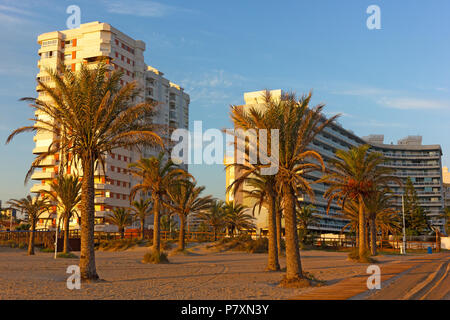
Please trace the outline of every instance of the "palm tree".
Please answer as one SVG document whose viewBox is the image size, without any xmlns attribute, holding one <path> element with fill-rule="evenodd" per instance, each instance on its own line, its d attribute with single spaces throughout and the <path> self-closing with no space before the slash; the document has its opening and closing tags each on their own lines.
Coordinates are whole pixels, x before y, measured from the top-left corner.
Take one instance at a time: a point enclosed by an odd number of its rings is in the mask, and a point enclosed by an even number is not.
<svg viewBox="0 0 450 320">
<path fill-rule="evenodd" d="M 324 171 L 323 161 L 319 153 L 308 149 L 317 134 L 334 121 L 337 116 L 326 119 L 322 114 L 323 104 L 315 107 L 310 107 L 311 93 L 298 99 L 292 94 L 284 94 L 278 99 L 273 99 L 269 92 L 265 92 L 264 115 L 261 119 L 255 117 L 260 111 L 253 107 L 246 111 L 241 107 L 233 107 L 232 114 L 235 126 L 246 130 L 255 128 L 278 129 L 279 133 L 278 147 L 279 151 L 278 166 L 276 177 L 277 192 L 282 194 L 283 213 L 285 220 L 286 246 L 286 274 L 284 282 L 295 282 L 304 277 L 302 269 L 299 248 L 295 210 L 296 200 L 301 192 L 313 199 L 314 193 L 306 176 L 310 171 Z"/>
<path fill-rule="evenodd" d="M 238 204 L 234 202 L 228 202 L 224 204 L 223 208 L 225 215 L 225 223 L 226 227 L 229 231 L 231 237 L 234 237 L 234 232 L 236 231 L 240 233 L 242 229 L 243 230 L 253 230 L 257 227 L 254 223 L 255 218 L 252 215 L 245 213 L 246 207 L 242 205 Z"/>
<path fill-rule="evenodd" d="M 377 231 L 381 232 L 381 249 L 383 245 L 383 240 L 389 233 L 394 235 L 399 234 L 402 228 L 401 225 L 400 216 L 398 210 L 393 208 L 389 208 L 391 209 L 384 210 L 380 212 L 376 215 L 376 225 Z"/>
<path fill-rule="evenodd" d="M 160 239 L 160 207 L 163 202 L 163 197 L 167 195 L 167 191 L 170 185 L 178 179 L 185 177 L 190 176 L 187 172 L 181 169 L 170 159 L 166 161 L 164 159 L 165 153 L 160 151 L 158 157 L 154 157 L 140 159 L 139 162 L 128 164 L 132 174 L 139 178 L 141 182 L 133 187 L 130 195 L 132 199 L 138 191 L 150 192 L 152 201 L 154 218 L 153 243 L 153 250 L 159 254 L 161 250 Z"/>
<path fill-rule="evenodd" d="M 132 201 L 131 205 L 131 209 L 134 214 L 136 219 L 139 219 L 140 223 L 141 240 L 145 239 L 144 238 L 145 218 L 151 213 L 151 209 L 150 207 L 151 203 L 151 199 L 145 199 L 145 200 L 141 198 L 139 201 Z"/>
<path fill-rule="evenodd" d="M 31 225 L 31 231 L 29 239 L 28 251 L 28 255 L 34 255 L 34 244 L 35 236 L 36 224 L 41 215 L 45 212 L 49 210 L 51 206 L 47 199 L 48 198 L 40 198 L 37 196 L 32 198 L 29 194 L 26 198 L 18 199 L 12 199 L 7 202 L 11 207 L 16 209 L 27 213 L 29 221 Z"/>
<path fill-rule="evenodd" d="M 61 213 L 61 217 L 64 222 L 64 238 L 63 253 L 69 253 L 69 223 L 72 216 L 76 213 L 75 208 L 80 203 L 81 199 L 81 183 L 79 180 L 78 176 L 64 175 L 59 175 L 56 180 L 50 184 L 52 191 L 43 191 L 44 194 L 48 195 L 48 197 L 56 203 Z"/>
<path fill-rule="evenodd" d="M 28 178 L 33 171 L 46 157 L 59 153 L 72 156 L 66 157 L 64 167 L 70 162 L 80 163 L 82 171 L 81 220 L 81 238 L 80 271 L 82 279 L 93 280 L 98 279 L 95 262 L 94 237 L 94 217 L 95 211 L 94 200 L 95 196 L 94 177 L 96 170 L 100 164 L 104 172 L 105 155 L 113 150 L 120 148 L 131 148 L 138 145 L 147 146 L 162 145 L 162 139 L 154 132 L 155 128 L 151 121 L 155 105 L 147 102 L 135 103 L 140 90 L 136 81 L 121 86 L 121 79 L 122 73 L 117 71 L 110 71 L 110 66 L 102 62 L 94 68 L 82 64 L 79 72 L 73 72 L 62 67 L 55 71 L 47 70 L 54 87 L 39 80 L 37 81 L 44 93 L 50 98 L 49 102 L 34 98 L 23 98 L 24 101 L 30 101 L 36 115 L 32 120 L 34 124 L 14 130 L 7 140 L 8 144 L 17 134 L 30 131 L 48 133 L 56 136 L 47 151 L 37 156 L 33 162 L 30 170 L 27 175 Z"/>
<path fill-rule="evenodd" d="M 347 200 L 355 201 L 358 205 L 358 237 L 359 247 L 358 251 L 359 259 L 363 259 L 367 250 L 366 235 L 366 224 L 365 205 L 364 201 L 370 196 L 379 188 L 386 185 L 390 182 L 399 180 L 391 175 L 393 171 L 389 167 L 380 166 L 386 161 L 380 152 L 369 152 L 370 145 L 363 145 L 346 150 L 336 150 L 336 158 L 329 160 L 333 170 L 322 180 L 330 184 L 323 197 L 328 198 L 328 211 L 333 200 L 337 200 L 337 202 L 344 210 Z"/>
<path fill-rule="evenodd" d="M 125 208 L 119 207 L 113 209 L 112 214 L 107 219 L 108 222 L 117 226 L 120 234 L 122 240 L 124 237 L 124 229 L 131 224 L 132 218 L 130 211 L 131 210 L 129 210 Z"/>
<path fill-rule="evenodd" d="M 262 207 L 266 208 L 268 212 L 268 264 L 266 269 L 270 271 L 275 271 L 280 270 L 279 260 L 278 260 L 280 252 L 279 244 L 277 240 L 276 218 L 277 214 L 276 212 L 277 208 L 276 204 L 279 200 L 275 191 L 275 185 L 276 181 L 274 175 L 262 175 L 250 165 L 236 164 L 227 165 L 229 167 L 234 166 L 239 171 L 239 175 L 232 184 L 228 186 L 228 191 L 232 191 L 236 194 L 238 190 L 242 189 L 244 197 L 249 198 L 254 200 L 253 213 L 254 214 L 256 207 L 260 213 Z M 243 188 L 242 187 L 244 183 L 249 187 L 248 190 Z"/>
<path fill-rule="evenodd" d="M 224 201 L 213 200 L 211 204 L 209 211 L 203 211 L 196 214 L 197 219 L 206 225 L 213 230 L 214 237 L 214 241 L 218 240 L 217 239 L 217 233 L 223 230 L 226 224 L 226 217 L 225 213 L 223 209 Z"/>
<path fill-rule="evenodd" d="M 376 237 L 378 229 L 377 226 L 377 216 L 382 215 L 385 219 L 391 212 L 396 214 L 399 212 L 393 208 L 392 203 L 393 196 L 388 194 L 389 190 L 385 189 L 374 191 L 369 197 L 365 199 L 365 206 L 367 209 L 371 239 L 370 238 L 371 243 L 370 247 L 372 256 L 377 254 L 376 245 Z"/>
<path fill-rule="evenodd" d="M 178 249 L 181 251 L 185 249 L 185 232 L 186 220 L 189 214 L 196 214 L 209 209 L 211 205 L 212 196 L 200 197 L 200 194 L 204 191 L 205 187 L 201 186 L 197 187 L 195 182 L 193 182 L 187 179 L 182 179 L 169 186 L 168 193 L 168 199 L 165 203 L 168 209 L 177 214 L 180 219 L 180 227 Z"/>
<path fill-rule="evenodd" d="M 314 214 L 316 209 L 314 205 L 310 204 L 306 205 L 307 206 L 303 205 L 302 206 L 300 202 L 297 203 L 297 212 L 296 210 L 297 219 L 299 227 L 299 236 L 300 234 L 299 241 L 304 244 L 304 241 L 307 235 L 308 230 L 308 226 L 318 221 L 318 219 Z"/>
</svg>

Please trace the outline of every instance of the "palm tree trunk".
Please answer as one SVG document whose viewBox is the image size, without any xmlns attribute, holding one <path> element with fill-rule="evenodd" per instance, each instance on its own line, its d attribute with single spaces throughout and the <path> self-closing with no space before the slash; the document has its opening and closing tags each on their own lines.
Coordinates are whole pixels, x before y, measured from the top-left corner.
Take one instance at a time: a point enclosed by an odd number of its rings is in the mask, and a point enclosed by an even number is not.
<svg viewBox="0 0 450 320">
<path fill-rule="evenodd" d="M 142 218 L 141 221 L 140 230 L 141 228 L 141 240 L 144 240 L 144 236 L 145 224 L 145 218 Z"/>
<path fill-rule="evenodd" d="M 28 254 L 29 255 L 34 255 L 34 249 L 35 227 L 36 223 L 34 219 L 32 219 L 31 224 L 31 231 L 29 237 Z"/>
<path fill-rule="evenodd" d="M 94 200 L 95 196 L 94 183 L 94 161 L 90 159 L 84 159 L 82 163 L 83 174 L 82 181 L 81 206 L 81 241 L 80 264 L 80 268 L 81 278 L 85 280 L 96 280 L 99 278 L 96 271 L 94 241 L 94 225 L 95 211 Z"/>
<path fill-rule="evenodd" d="M 370 229 L 368 220 L 370 219 L 366 219 L 365 230 L 366 249 L 366 251 L 370 251 L 370 240 L 369 229 Z"/>
<path fill-rule="evenodd" d="M 364 205 L 363 200 L 360 196 L 359 201 L 359 251 L 358 251 L 360 260 L 365 255 L 366 249 L 366 236 L 365 231 L 366 227 L 364 209 Z"/>
<path fill-rule="evenodd" d="M 376 233 L 376 229 L 375 218 L 373 215 L 370 220 L 371 238 L 371 253 L 373 256 L 377 255 L 376 238 L 377 234 Z"/>
<path fill-rule="evenodd" d="M 64 236 L 63 253 L 67 254 L 68 252 L 69 254 L 69 221 L 70 215 L 68 214 L 66 214 L 64 222 Z"/>
<path fill-rule="evenodd" d="M 120 227 L 119 230 L 121 239 L 124 239 L 124 227 Z"/>
<path fill-rule="evenodd" d="M 285 224 L 286 234 L 285 232 L 286 244 L 286 280 L 295 280 L 304 277 L 302 271 L 301 261 L 298 243 L 296 218 L 295 209 L 294 193 L 292 189 L 289 185 L 283 185 L 283 196 Z"/>
<path fill-rule="evenodd" d="M 181 213 L 180 216 L 180 224 L 179 239 L 178 250 L 183 251 L 185 248 L 185 217 L 183 213 Z"/>
<path fill-rule="evenodd" d="M 276 228 L 277 246 L 278 256 L 279 258 L 282 254 L 282 250 L 281 245 L 282 237 L 281 218 L 281 210 L 278 209 L 280 208 L 277 208 L 276 213 Z"/>
<path fill-rule="evenodd" d="M 159 202 L 159 198 L 156 194 L 155 196 L 154 194 L 153 199 L 154 224 L 153 235 L 153 250 L 160 254 L 160 247 L 161 249 L 160 242 L 160 221 Z"/>
<path fill-rule="evenodd" d="M 268 263 L 267 270 L 271 271 L 275 271 L 280 270 L 280 267 L 278 259 L 277 237 L 276 232 L 276 198 L 273 196 L 271 196 L 269 207 L 269 220 L 268 227 L 269 231 L 268 238 Z"/>
</svg>

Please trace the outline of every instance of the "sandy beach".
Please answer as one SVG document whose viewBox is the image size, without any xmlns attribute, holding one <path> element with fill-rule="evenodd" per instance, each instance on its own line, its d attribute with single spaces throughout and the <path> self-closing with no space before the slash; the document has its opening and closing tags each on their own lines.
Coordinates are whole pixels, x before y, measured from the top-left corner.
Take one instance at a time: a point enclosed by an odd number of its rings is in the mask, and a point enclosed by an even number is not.
<svg viewBox="0 0 450 320">
<path fill-rule="evenodd" d="M 67 267 L 78 263 L 78 259 L 53 259 L 53 254 L 36 251 L 36 256 L 27 256 L 25 250 L 0 247 L 0 299 L 245 299 L 288 299 L 312 289 L 285 289 L 277 286 L 284 273 L 264 271 L 268 254 L 251 254 L 240 252 L 212 252 L 203 245 L 191 248 L 192 255 L 175 255 L 169 257 L 171 263 L 158 265 L 141 263 L 142 257 L 149 248 L 141 247 L 119 252 L 96 251 L 97 272 L 104 282 L 92 284 L 83 283 L 80 290 L 70 290 L 66 288 Z M 343 279 L 359 274 L 365 274 L 367 265 L 347 261 L 347 252 L 301 251 L 303 268 L 327 284 L 332 284 Z M 412 256 L 380 256 L 376 259 L 383 264 L 412 258 Z M 286 265 L 283 257 L 280 261 L 282 268 Z"/>
</svg>

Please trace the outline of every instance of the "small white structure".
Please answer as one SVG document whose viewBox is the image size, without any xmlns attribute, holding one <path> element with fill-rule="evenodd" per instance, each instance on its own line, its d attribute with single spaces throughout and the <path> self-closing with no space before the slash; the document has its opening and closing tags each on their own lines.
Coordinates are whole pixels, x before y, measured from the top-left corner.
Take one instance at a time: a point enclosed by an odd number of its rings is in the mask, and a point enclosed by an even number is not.
<svg viewBox="0 0 450 320">
<path fill-rule="evenodd" d="M 441 248 L 443 249 L 450 250 L 450 237 L 441 237 Z"/>
</svg>

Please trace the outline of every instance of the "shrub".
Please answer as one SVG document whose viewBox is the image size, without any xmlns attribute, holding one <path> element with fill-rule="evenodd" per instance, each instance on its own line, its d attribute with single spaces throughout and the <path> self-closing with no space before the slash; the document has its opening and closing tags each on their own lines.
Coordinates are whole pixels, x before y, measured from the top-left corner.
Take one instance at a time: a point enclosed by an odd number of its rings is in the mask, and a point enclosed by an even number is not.
<svg viewBox="0 0 450 320">
<path fill-rule="evenodd" d="M 109 251 L 123 251 L 136 246 L 142 246 L 146 244 L 146 240 L 130 239 L 122 239 L 118 240 L 103 240 L 98 244 L 97 248 L 98 250 Z"/>
<path fill-rule="evenodd" d="M 145 254 L 143 258 L 142 263 L 151 263 L 156 264 L 165 263 L 169 263 L 169 261 L 167 257 L 167 254 L 163 252 L 160 252 L 160 254 L 157 253 L 157 251 L 151 250 Z"/>
<path fill-rule="evenodd" d="M 367 249 L 362 257 L 359 256 L 359 252 L 358 249 L 355 249 L 351 251 L 348 256 L 349 260 L 362 263 L 372 263 L 376 262 L 376 260 L 372 258 L 371 259 L 370 253 Z"/>
<path fill-rule="evenodd" d="M 259 238 L 256 240 L 251 240 L 247 242 L 247 251 L 251 253 L 267 253 L 268 251 L 268 239 L 266 238 Z"/>
<path fill-rule="evenodd" d="M 57 254 L 57 258 L 78 258 L 78 256 L 70 252 L 66 253 L 59 253 Z"/>
<path fill-rule="evenodd" d="M 16 226 L 15 230 L 29 230 L 31 226 L 31 225 L 27 223 L 22 223 L 24 224 L 21 224 L 17 226 Z"/>
<path fill-rule="evenodd" d="M 13 240 L 4 240 L 0 242 L 0 246 L 14 248 L 21 248 L 21 245 L 28 246 L 25 244 L 19 244 Z"/>
</svg>

